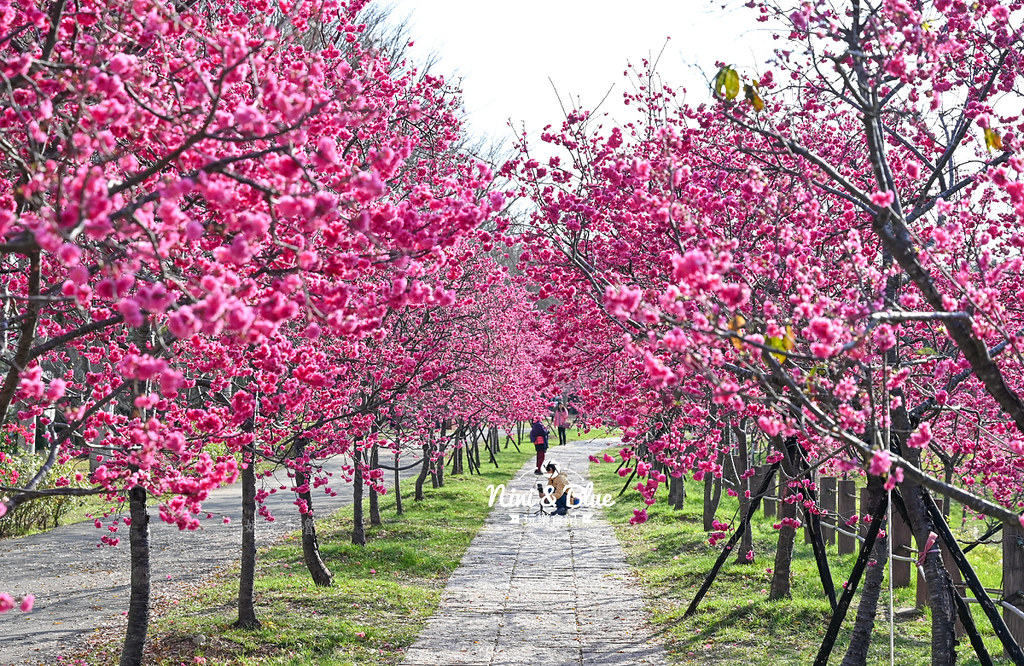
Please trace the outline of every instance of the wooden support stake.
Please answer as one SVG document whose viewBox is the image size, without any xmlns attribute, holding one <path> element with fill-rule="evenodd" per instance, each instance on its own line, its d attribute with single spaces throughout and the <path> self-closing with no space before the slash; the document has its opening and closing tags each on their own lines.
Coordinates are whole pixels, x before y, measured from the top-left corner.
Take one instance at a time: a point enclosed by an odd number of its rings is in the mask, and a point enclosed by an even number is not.
<svg viewBox="0 0 1024 666">
<path fill-rule="evenodd" d="M 838 514 L 836 518 L 838 527 L 843 528 L 846 521 L 856 513 L 855 482 L 849 478 L 838 481 Z M 839 532 L 838 537 L 838 553 L 841 555 L 855 553 L 856 538 Z"/>
<path fill-rule="evenodd" d="M 820 506 L 824 513 L 821 521 L 823 538 L 828 545 L 834 545 L 836 538 L 836 533 L 833 527 L 835 525 L 837 506 L 837 479 L 833 477 L 821 477 L 821 499 Z"/>
<path fill-rule="evenodd" d="M 912 562 L 900 560 L 895 556 L 909 558 L 913 556 L 911 549 L 911 539 L 912 535 L 910 527 L 900 513 L 894 513 L 891 531 L 893 560 L 890 572 L 894 588 L 905 588 L 910 586 L 911 580 Z"/>
<path fill-rule="evenodd" d="M 1018 525 L 1005 525 L 1003 533 L 1003 597 L 1006 602 L 1019 609 L 1024 610 L 1024 530 Z M 1009 632 L 1018 644 L 1024 642 L 1024 620 L 1017 614 L 1008 609 L 1004 609 L 1003 616 Z M 1007 650 L 1006 655 L 1011 656 Z"/>
</svg>

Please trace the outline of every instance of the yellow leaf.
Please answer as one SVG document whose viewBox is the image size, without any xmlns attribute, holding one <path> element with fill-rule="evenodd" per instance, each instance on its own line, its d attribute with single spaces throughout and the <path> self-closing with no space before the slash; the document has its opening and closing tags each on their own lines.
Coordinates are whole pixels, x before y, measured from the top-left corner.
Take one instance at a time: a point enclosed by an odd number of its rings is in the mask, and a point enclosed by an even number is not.
<svg viewBox="0 0 1024 666">
<path fill-rule="evenodd" d="M 725 86 L 727 99 L 732 100 L 736 99 L 739 93 L 739 77 L 737 71 L 731 68 L 727 69 Z"/>
<path fill-rule="evenodd" d="M 718 72 L 713 82 L 714 91 L 717 97 L 724 97 L 729 100 L 735 100 L 739 93 L 739 76 L 734 68 L 727 66 L 723 66 Z"/>
<path fill-rule="evenodd" d="M 724 93 L 725 83 L 725 73 L 727 68 L 722 67 L 717 73 L 712 83 L 714 94 L 718 97 L 722 97 Z"/>
<path fill-rule="evenodd" d="M 1003 144 L 1000 135 L 994 130 L 990 128 L 984 128 L 984 134 L 986 146 L 990 152 L 993 150 L 1003 150 Z"/>
<path fill-rule="evenodd" d="M 760 112 L 765 108 L 765 103 L 758 93 L 756 87 L 756 81 L 754 85 L 744 85 L 745 97 L 748 101 L 750 101 L 755 111 Z"/>
<path fill-rule="evenodd" d="M 745 319 L 742 315 L 738 314 L 729 322 L 729 330 L 738 336 L 743 336 L 743 327 L 745 324 Z M 739 351 L 742 347 L 742 343 L 738 337 L 732 337 L 731 340 L 733 346 Z"/>
<path fill-rule="evenodd" d="M 793 351 L 795 348 L 795 336 L 793 331 L 792 326 L 787 325 L 785 334 L 783 338 L 783 343 L 785 351 Z"/>
</svg>

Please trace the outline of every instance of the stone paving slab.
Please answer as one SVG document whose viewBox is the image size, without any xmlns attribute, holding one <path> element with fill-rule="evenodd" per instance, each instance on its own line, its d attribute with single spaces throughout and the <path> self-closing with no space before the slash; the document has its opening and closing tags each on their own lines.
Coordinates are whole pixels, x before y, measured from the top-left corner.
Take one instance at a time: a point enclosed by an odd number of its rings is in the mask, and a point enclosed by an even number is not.
<svg viewBox="0 0 1024 666">
<path fill-rule="evenodd" d="M 662 646 L 654 641 L 647 623 L 642 599 L 610 525 L 597 510 L 587 507 L 572 510 L 568 516 L 534 515 L 539 503 L 528 506 L 506 506 L 496 505 L 448 583 L 438 609 L 417 642 L 408 649 L 403 666 L 529 666 L 623 666 L 635 664 L 663 666 L 667 663 Z M 588 484 L 589 455 L 599 451 L 603 443 L 579 442 L 552 448 L 548 454 L 563 466 L 573 484 Z M 537 478 L 528 462 L 516 478 L 506 484 L 506 493 L 536 494 Z"/>
</svg>

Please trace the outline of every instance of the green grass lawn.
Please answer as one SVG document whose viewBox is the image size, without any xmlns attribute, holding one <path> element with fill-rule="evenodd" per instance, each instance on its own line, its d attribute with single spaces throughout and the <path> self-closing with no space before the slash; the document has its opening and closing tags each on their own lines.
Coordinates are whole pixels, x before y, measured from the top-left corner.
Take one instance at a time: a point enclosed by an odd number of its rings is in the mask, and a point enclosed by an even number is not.
<svg viewBox="0 0 1024 666">
<path fill-rule="evenodd" d="M 419 503 L 412 501 L 413 481 L 404 483 L 403 504 L 406 514 L 396 517 L 393 493 L 381 497 L 382 526 L 367 526 L 367 546 L 350 545 L 351 508 L 344 508 L 336 515 L 317 522 L 322 556 L 335 575 L 333 588 L 315 588 L 302 562 L 301 544 L 297 533 L 259 555 L 256 589 L 257 613 L 264 626 L 258 631 L 241 631 L 229 626 L 236 619 L 237 571 L 228 571 L 193 595 L 155 609 L 149 635 L 150 663 L 165 666 L 181 664 L 314 665 L 331 666 L 397 664 L 435 609 L 446 582 L 488 514 L 486 485 L 505 482 L 533 454 L 512 449 L 499 453 L 500 469 L 485 466 L 483 475 L 447 476 L 443 489 L 425 488 L 426 499 Z M 99 665 L 116 664 L 120 642 L 94 651 L 84 663 Z"/>
<path fill-rule="evenodd" d="M 674 664 L 764 664 L 802 666 L 813 662 L 832 613 L 821 587 L 810 544 L 804 544 L 802 530 L 797 535 L 793 565 L 793 600 L 773 602 L 767 600 L 778 534 L 760 509 L 753 530 L 755 564 L 737 565 L 732 555 L 694 616 L 685 620 L 682 615 L 723 547 L 710 547 L 702 525 L 703 483 L 689 482 L 684 509 L 677 511 L 668 508 L 661 493 L 659 503 L 648 508 L 649 522 L 633 527 L 627 523 L 635 508 L 644 506 L 636 490 L 629 490 L 607 511 L 629 560 L 645 588 L 654 629 L 663 635 Z M 930 617 L 926 614 L 895 623 L 895 664 L 917 666 L 930 662 Z M 884 583 L 869 664 L 889 664 L 888 581 Z M 997 546 L 982 546 L 967 555 L 987 587 L 999 587 L 1001 572 Z M 626 481 L 615 473 L 616 464 L 601 463 L 590 467 L 597 492 L 617 494 Z M 996 664 L 1010 664 L 1002 655 L 1002 648 L 977 604 L 971 610 Z M 838 556 L 834 545 L 829 547 L 829 560 L 838 595 L 853 566 L 855 555 Z M 854 599 L 830 662 L 837 665 L 842 659 L 857 609 L 859 593 Z M 717 518 L 731 524 L 737 524 L 738 501 L 723 494 Z M 959 664 L 979 664 L 966 636 L 958 647 Z M 895 608 L 914 607 L 914 587 L 895 591 Z"/>
<path fill-rule="evenodd" d="M 567 443 L 578 441 L 588 441 L 613 437 L 618 437 L 619 433 L 617 428 L 605 426 L 586 429 L 574 426 L 567 429 L 566 435 Z M 522 442 L 518 442 L 518 447 L 521 451 L 534 450 L 532 445 L 528 440 L 529 426 L 527 425 Z M 549 426 L 549 447 L 558 447 L 558 435 L 554 427 Z M 504 435 L 501 442 L 501 449 L 515 450 L 514 446 Z M 517 434 L 513 431 L 512 435 L 513 440 Z"/>
<path fill-rule="evenodd" d="M 619 436 L 618 429 L 606 426 L 604 427 L 593 428 L 588 430 L 574 427 L 568 429 L 566 434 L 568 442 L 606 438 Z M 552 441 L 557 443 L 557 433 L 553 432 L 552 437 Z"/>
</svg>

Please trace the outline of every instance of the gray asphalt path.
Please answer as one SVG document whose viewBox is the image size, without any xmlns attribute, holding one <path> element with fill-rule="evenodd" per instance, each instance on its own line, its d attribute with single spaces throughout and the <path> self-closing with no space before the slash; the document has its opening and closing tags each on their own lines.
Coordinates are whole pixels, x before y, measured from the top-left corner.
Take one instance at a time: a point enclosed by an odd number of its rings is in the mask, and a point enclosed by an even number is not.
<svg viewBox="0 0 1024 666">
<path fill-rule="evenodd" d="M 55 664 L 59 655 L 66 654 L 83 635 L 103 627 L 122 628 L 128 605 L 129 558 L 127 528 L 120 526 L 121 543 L 115 547 L 96 547 L 105 530 L 96 529 L 92 522 L 83 522 L 29 537 L 0 540 L 0 590 L 12 594 L 32 593 L 37 597 L 32 613 L 14 611 L 0 615 L 0 664 Z M 201 582 L 239 559 L 241 535 L 241 483 L 216 490 L 202 507 L 214 517 L 202 520 L 201 530 L 184 532 L 161 521 L 154 502 L 151 507 L 151 559 L 154 597 L 179 592 L 182 586 Z M 279 490 L 266 500 L 276 520 L 270 523 L 257 516 L 257 546 L 265 546 L 300 527 L 294 492 Z M 352 502 L 351 484 L 340 481 L 341 461 L 328 461 L 326 469 L 336 474 L 331 487 L 339 493 L 333 499 L 318 491 L 312 496 L 316 515 L 324 516 Z M 292 486 L 283 471 L 276 476 L 256 481 L 268 489 Z M 393 472 L 384 474 L 390 489 Z M 233 519 L 224 525 L 223 515 Z"/>
<path fill-rule="evenodd" d="M 406 656 L 404 666 L 496 666 L 534 664 L 549 666 L 623 666 L 635 664 L 665 665 L 663 648 L 651 638 L 640 593 L 632 580 L 621 549 L 610 525 L 595 508 L 578 508 L 565 517 L 532 514 L 538 503 L 529 508 L 501 506 L 499 501 L 446 586 L 442 603 Z M 570 483 L 583 488 L 588 482 L 588 455 L 603 450 L 603 442 L 578 442 L 550 449 L 547 455 L 567 467 Z M 537 477 L 528 463 L 507 487 L 519 497 L 536 496 Z"/>
</svg>

